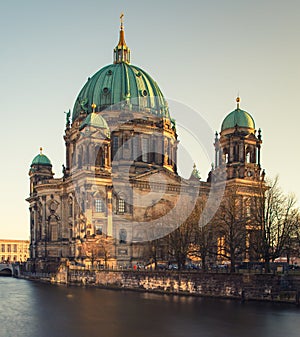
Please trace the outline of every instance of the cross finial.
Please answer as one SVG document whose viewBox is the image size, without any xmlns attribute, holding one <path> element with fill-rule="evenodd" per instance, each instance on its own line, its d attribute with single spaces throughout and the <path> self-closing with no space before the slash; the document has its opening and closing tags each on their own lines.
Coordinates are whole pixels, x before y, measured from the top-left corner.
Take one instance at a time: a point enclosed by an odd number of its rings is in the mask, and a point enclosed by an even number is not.
<svg viewBox="0 0 300 337">
<path fill-rule="evenodd" d="M 236 99 L 237 105 L 237 109 L 239 109 L 240 98 L 239 95 Z"/>
<path fill-rule="evenodd" d="M 43 148 L 41 146 L 40 149 L 40 155 L 44 154 L 42 152 Z"/>
<path fill-rule="evenodd" d="M 123 30 L 124 24 L 124 13 L 122 12 L 120 16 L 121 30 Z"/>
</svg>

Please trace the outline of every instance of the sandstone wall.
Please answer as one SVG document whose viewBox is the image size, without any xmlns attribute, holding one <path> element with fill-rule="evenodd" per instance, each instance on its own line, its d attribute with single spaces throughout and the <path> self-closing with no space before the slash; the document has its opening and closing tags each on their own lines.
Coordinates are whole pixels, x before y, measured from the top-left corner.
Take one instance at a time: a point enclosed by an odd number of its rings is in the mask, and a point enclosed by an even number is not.
<svg viewBox="0 0 300 337">
<path fill-rule="evenodd" d="M 108 288 L 113 288 L 157 292 L 187 295 L 232 298 L 242 300 L 256 300 L 281 301 L 295 303 L 299 304 L 300 282 L 300 276 L 261 274 L 234 274 L 212 273 L 180 272 L 168 271 L 161 272 L 139 271 L 96 271 L 94 272 L 69 270 L 67 283 L 89 285 Z"/>
</svg>

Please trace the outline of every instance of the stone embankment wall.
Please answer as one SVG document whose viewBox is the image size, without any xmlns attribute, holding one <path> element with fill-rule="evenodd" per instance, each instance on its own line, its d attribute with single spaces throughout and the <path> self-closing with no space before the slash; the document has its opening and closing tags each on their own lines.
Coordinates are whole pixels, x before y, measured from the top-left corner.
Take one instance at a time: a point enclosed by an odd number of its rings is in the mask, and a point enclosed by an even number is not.
<svg viewBox="0 0 300 337">
<path fill-rule="evenodd" d="M 162 271 L 158 272 L 152 271 L 108 271 L 104 270 L 98 271 L 71 270 L 66 267 L 61 269 L 53 279 L 52 277 L 52 282 L 57 283 L 79 285 L 87 285 L 108 288 L 138 290 L 174 294 L 228 298 L 243 300 L 257 300 L 274 301 L 295 303 L 299 304 L 300 284 L 300 276 L 291 275 L 251 274 L 237 274 L 215 273 Z"/>
</svg>

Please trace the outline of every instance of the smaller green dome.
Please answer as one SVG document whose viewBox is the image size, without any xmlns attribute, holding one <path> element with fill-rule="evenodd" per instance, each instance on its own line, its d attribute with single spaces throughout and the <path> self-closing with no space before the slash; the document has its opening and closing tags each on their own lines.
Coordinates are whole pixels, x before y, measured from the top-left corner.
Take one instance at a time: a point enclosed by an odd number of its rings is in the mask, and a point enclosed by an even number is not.
<svg viewBox="0 0 300 337">
<path fill-rule="evenodd" d="M 251 115 L 247 112 L 238 108 L 233 111 L 227 115 L 223 122 L 221 127 L 221 131 L 232 128 L 236 127 L 248 128 L 255 129 L 255 124 L 254 120 Z"/>
<path fill-rule="evenodd" d="M 37 155 L 33 160 L 31 164 L 31 166 L 34 165 L 45 165 L 52 166 L 52 165 L 48 157 L 45 155 L 41 153 Z"/>
<path fill-rule="evenodd" d="M 107 123 L 105 119 L 99 114 L 95 112 L 93 112 L 87 116 L 80 126 L 80 130 L 87 126 L 109 130 L 108 124 Z"/>
</svg>

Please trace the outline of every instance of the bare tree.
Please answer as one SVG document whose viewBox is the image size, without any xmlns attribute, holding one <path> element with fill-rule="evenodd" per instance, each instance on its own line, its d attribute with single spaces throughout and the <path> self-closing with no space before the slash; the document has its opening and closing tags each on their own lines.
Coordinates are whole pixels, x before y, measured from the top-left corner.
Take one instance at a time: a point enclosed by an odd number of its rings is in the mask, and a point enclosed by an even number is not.
<svg viewBox="0 0 300 337">
<path fill-rule="evenodd" d="M 275 180 L 267 182 L 267 188 L 261 185 L 259 196 L 255 198 L 255 211 L 256 221 L 260 229 L 259 234 L 260 232 L 257 248 L 259 251 L 265 264 L 265 271 L 270 273 L 270 262 L 281 256 L 285 252 L 290 251 L 291 239 L 295 232 L 298 221 L 298 212 L 295 206 L 296 200 L 293 195 L 284 195 L 278 184 L 278 177 Z"/>
<path fill-rule="evenodd" d="M 176 230 L 169 234 L 169 253 L 172 258 L 176 261 L 179 270 L 184 268 L 186 263 L 187 257 L 191 251 L 191 244 L 193 233 L 193 229 L 190 223 L 185 222 L 179 226 Z"/>
<path fill-rule="evenodd" d="M 179 270 L 184 268 L 189 254 L 193 252 L 192 244 L 194 237 L 195 233 L 195 229 L 198 224 L 199 214 L 194 204 L 192 203 L 193 206 L 186 201 L 176 212 L 172 214 L 172 219 L 170 219 L 172 224 L 176 223 L 180 225 L 173 231 L 168 235 L 169 253 L 170 257 L 176 261 Z"/>
<path fill-rule="evenodd" d="M 295 257 L 300 257 L 300 213 L 298 209 L 298 213 L 295 220 L 295 228 L 293 237 L 292 244 L 294 248 L 293 252 Z"/>
<path fill-rule="evenodd" d="M 216 214 L 212 221 L 213 230 L 217 244 L 217 254 L 218 258 L 224 259 L 230 262 L 230 271 L 234 273 L 236 263 L 244 259 L 246 248 L 246 241 L 247 225 L 249 221 L 249 218 L 245 211 L 244 205 L 245 201 L 240 193 L 239 194 L 238 188 L 228 188 L 225 193 L 224 197 Z"/>
<path fill-rule="evenodd" d="M 90 259 L 92 266 L 93 268 L 94 266 L 94 262 L 102 260 L 104 263 L 106 269 L 107 267 L 107 263 L 109 259 L 113 258 L 113 239 L 104 235 L 99 235 L 95 237 L 87 239 L 82 245 L 82 251 L 86 257 Z"/>
<path fill-rule="evenodd" d="M 195 207 L 193 211 L 194 215 L 194 219 L 198 222 L 194 226 L 194 233 L 192 241 L 192 246 L 191 253 L 192 255 L 201 259 L 202 270 L 207 270 L 207 261 L 208 257 L 212 255 L 214 250 L 213 239 L 213 235 L 211 223 L 209 222 L 211 210 L 207 209 L 206 201 L 202 198 L 198 198 Z"/>
<path fill-rule="evenodd" d="M 299 215 L 298 211 L 294 210 L 298 213 L 297 214 L 291 218 L 291 229 L 283 249 L 283 253 L 286 257 L 288 265 L 292 262 L 292 258 L 297 257 L 300 255 L 300 232 L 299 219 Z"/>
<path fill-rule="evenodd" d="M 114 260 L 115 258 L 114 249 L 115 245 L 114 240 L 113 238 L 108 236 L 102 235 L 101 237 L 97 239 L 99 246 L 100 249 L 99 254 L 100 259 L 103 260 L 105 268 L 108 268 L 108 262 Z"/>
<path fill-rule="evenodd" d="M 168 250 L 166 237 L 162 237 L 164 238 L 160 238 L 152 240 L 147 242 L 145 246 L 144 255 L 145 260 L 153 264 L 154 264 L 154 269 L 157 270 L 159 261 L 164 261 L 166 258 Z"/>
</svg>

